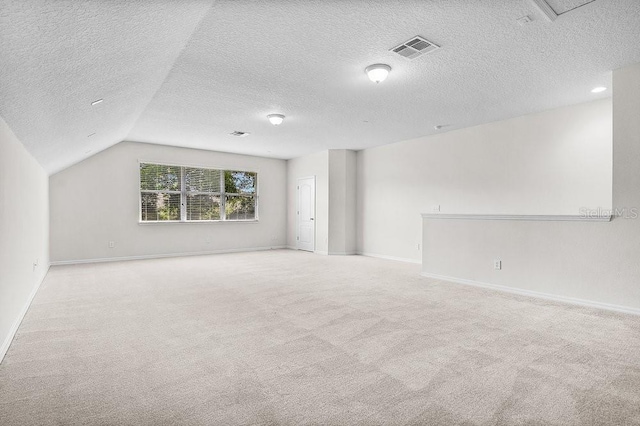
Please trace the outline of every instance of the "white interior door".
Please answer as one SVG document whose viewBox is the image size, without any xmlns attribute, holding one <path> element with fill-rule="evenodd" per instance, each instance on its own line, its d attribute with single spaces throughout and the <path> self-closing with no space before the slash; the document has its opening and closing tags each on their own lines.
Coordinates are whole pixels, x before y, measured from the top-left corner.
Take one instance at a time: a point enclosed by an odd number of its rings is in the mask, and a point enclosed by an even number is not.
<svg viewBox="0 0 640 426">
<path fill-rule="evenodd" d="M 297 209 L 297 249 L 302 250 L 311 251 L 315 251 L 315 177 L 298 178 L 297 193 L 297 198 L 298 202 Z"/>
</svg>

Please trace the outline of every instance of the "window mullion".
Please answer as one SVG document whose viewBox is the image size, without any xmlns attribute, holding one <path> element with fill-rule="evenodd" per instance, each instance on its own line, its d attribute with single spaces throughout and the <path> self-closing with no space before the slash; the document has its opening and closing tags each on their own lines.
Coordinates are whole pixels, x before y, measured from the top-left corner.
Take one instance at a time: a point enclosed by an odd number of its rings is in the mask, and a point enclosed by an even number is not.
<svg viewBox="0 0 640 426">
<path fill-rule="evenodd" d="M 181 189 L 180 194 L 181 194 L 180 198 L 181 202 L 181 221 L 186 221 L 187 219 L 187 209 L 186 205 L 187 201 L 186 189 L 185 174 L 185 167 L 180 167 L 181 173 Z"/>
<path fill-rule="evenodd" d="M 226 200 L 225 177 L 225 171 L 221 169 L 220 178 L 220 186 L 221 190 L 220 197 L 220 220 L 224 221 L 225 219 L 226 221 Z"/>
</svg>

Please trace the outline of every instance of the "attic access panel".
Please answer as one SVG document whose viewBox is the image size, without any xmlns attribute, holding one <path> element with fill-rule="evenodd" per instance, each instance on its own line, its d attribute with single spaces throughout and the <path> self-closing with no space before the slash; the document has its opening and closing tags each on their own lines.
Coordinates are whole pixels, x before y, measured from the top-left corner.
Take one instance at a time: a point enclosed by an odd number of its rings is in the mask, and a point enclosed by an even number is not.
<svg viewBox="0 0 640 426">
<path fill-rule="evenodd" d="M 548 5 L 552 8 L 557 15 L 561 15 L 583 6 L 590 3 L 594 2 L 596 0 L 545 0 Z"/>
</svg>

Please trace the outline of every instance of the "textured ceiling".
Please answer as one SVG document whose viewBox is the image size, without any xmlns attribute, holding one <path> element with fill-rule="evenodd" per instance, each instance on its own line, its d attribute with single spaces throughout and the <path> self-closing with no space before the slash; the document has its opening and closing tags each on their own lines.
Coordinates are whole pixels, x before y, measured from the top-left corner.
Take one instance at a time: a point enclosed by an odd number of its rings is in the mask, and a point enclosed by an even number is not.
<svg viewBox="0 0 640 426">
<path fill-rule="evenodd" d="M 0 0 L 0 114 L 25 146 L 50 173 L 61 169 L 125 139 L 136 121 L 163 82 L 180 53 L 201 20 L 209 10 L 211 3 L 203 1 L 170 1 L 92 0 Z M 91 102 L 104 97 L 104 102 L 92 108 Z"/>
<path fill-rule="evenodd" d="M 347 1 L 178 1 L 156 0 L 120 1 L 0 0 L 0 113 L 25 145 L 49 172 L 55 172 L 123 139 L 290 159 L 329 148 L 361 149 L 431 134 L 439 124 L 444 131 L 609 96 L 610 91 L 595 95 L 589 89 L 599 85 L 610 86 L 611 70 L 640 61 L 640 0 L 597 0 L 563 14 L 553 22 L 546 21 L 531 0 Z M 443 47 L 439 50 L 410 61 L 387 51 L 417 34 Z M 363 71 L 366 66 L 379 61 L 393 66 L 388 80 L 377 85 L 369 81 Z M 271 126 L 265 116 L 270 113 L 283 113 L 287 117 L 280 127 Z M 515 20 L 527 14 L 534 21 L 521 27 Z M 584 0 L 555 0 L 556 5 L 582 4 Z M 252 133 L 242 139 L 227 135 L 235 130 Z M 101 97 L 105 101 L 93 108 L 90 102 Z"/>
</svg>

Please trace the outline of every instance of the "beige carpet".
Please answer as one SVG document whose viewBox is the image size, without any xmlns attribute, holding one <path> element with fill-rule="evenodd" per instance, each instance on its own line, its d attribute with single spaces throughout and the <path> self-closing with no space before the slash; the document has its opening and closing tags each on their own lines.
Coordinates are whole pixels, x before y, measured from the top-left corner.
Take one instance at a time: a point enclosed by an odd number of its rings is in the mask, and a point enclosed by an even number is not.
<svg viewBox="0 0 640 426">
<path fill-rule="evenodd" d="M 542 301 L 427 279 L 419 276 L 419 266 L 358 256 L 332 257 L 282 250 L 266 252 L 53 267 L 28 313 L 0 369 L 0 425 L 294 425 L 305 424 L 332 425 L 454 425 L 640 425 L 640 318 Z"/>
</svg>

